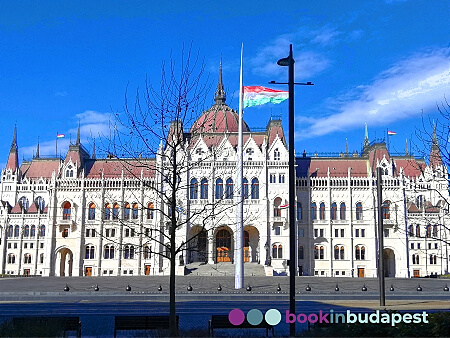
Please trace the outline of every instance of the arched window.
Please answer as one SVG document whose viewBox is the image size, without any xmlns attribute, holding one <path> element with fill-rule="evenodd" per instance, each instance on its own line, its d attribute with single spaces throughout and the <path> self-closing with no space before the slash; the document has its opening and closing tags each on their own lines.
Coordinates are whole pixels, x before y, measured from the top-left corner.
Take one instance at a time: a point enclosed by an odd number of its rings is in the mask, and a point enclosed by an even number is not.
<svg viewBox="0 0 450 338">
<path fill-rule="evenodd" d="M 248 184 L 248 180 L 245 178 L 243 178 L 242 183 L 242 194 L 244 199 L 247 199 L 249 196 Z"/>
<path fill-rule="evenodd" d="M 8 264 L 15 264 L 15 255 L 10 253 L 9 255 L 8 253 Z"/>
<path fill-rule="evenodd" d="M 104 258 L 107 259 L 114 259 L 114 246 L 112 245 L 105 245 L 104 250 Z"/>
<path fill-rule="evenodd" d="M 91 245 L 89 246 L 90 245 L 86 246 L 85 255 L 85 259 L 94 259 L 95 257 L 95 250 L 94 246 Z"/>
<path fill-rule="evenodd" d="M 24 237 L 29 237 L 30 228 L 29 225 L 26 225 L 24 231 Z"/>
<path fill-rule="evenodd" d="M 331 210 L 330 217 L 331 215 L 331 220 L 336 220 L 337 218 L 337 205 L 334 201 L 331 205 Z"/>
<path fill-rule="evenodd" d="M 324 246 L 320 246 L 319 251 L 319 257 L 320 259 L 324 259 Z"/>
<path fill-rule="evenodd" d="M 362 246 L 361 249 L 361 260 L 365 260 L 365 246 Z"/>
<path fill-rule="evenodd" d="M 19 237 L 19 232 L 20 234 L 19 227 L 17 224 L 14 229 L 14 237 Z"/>
<path fill-rule="evenodd" d="M 134 259 L 134 246 L 132 245 L 129 245 L 125 246 L 124 254 L 124 258 L 127 259 Z"/>
<path fill-rule="evenodd" d="M 438 227 L 437 225 L 433 225 L 433 237 L 437 237 L 438 235 Z"/>
<path fill-rule="evenodd" d="M 27 198 L 26 197 L 22 197 L 19 199 L 19 203 L 23 210 L 24 209 L 25 211 L 28 210 L 29 206 L 29 202 Z"/>
<path fill-rule="evenodd" d="M 274 201 L 274 205 L 273 214 L 274 217 L 281 217 L 281 211 L 280 206 L 282 201 L 281 198 L 277 197 Z"/>
<path fill-rule="evenodd" d="M 345 220 L 346 218 L 346 206 L 344 202 L 343 201 L 340 205 L 340 220 Z"/>
<path fill-rule="evenodd" d="M 67 170 L 66 171 L 66 177 L 73 177 L 74 175 L 73 167 L 70 165 L 69 165 Z"/>
<path fill-rule="evenodd" d="M 131 207 L 129 203 L 127 202 L 125 202 L 124 209 L 124 220 L 128 220 L 130 219 L 130 215 Z"/>
<path fill-rule="evenodd" d="M 30 254 L 26 253 L 28 254 L 24 254 L 24 264 L 31 264 L 31 254 Z"/>
<path fill-rule="evenodd" d="M 297 215 L 297 219 L 299 222 L 302 218 L 302 206 L 300 202 L 297 202 L 297 209 L 296 211 Z"/>
<path fill-rule="evenodd" d="M 45 209 L 45 200 L 41 197 L 40 196 L 35 199 L 35 202 L 41 212 Z"/>
<path fill-rule="evenodd" d="M 257 178 L 253 178 L 252 180 L 251 191 L 251 198 L 254 199 L 259 199 L 259 180 Z"/>
<path fill-rule="evenodd" d="M 390 203 L 389 201 L 385 201 L 382 205 L 382 213 L 383 219 L 390 219 Z"/>
<path fill-rule="evenodd" d="M 359 201 L 356 205 L 356 220 L 362 220 L 363 218 L 363 214 L 362 203 L 360 202 Z"/>
<path fill-rule="evenodd" d="M 428 225 L 426 227 L 426 237 L 431 237 L 431 227 L 432 226 Z"/>
<path fill-rule="evenodd" d="M 108 202 L 106 205 L 105 203 L 104 219 L 106 220 L 110 220 L 111 218 L 111 206 Z"/>
<path fill-rule="evenodd" d="M 219 177 L 216 181 L 216 185 L 215 196 L 216 199 L 222 199 L 223 197 L 223 180 L 220 178 Z"/>
<path fill-rule="evenodd" d="M 143 257 L 145 259 L 150 259 L 151 257 L 151 247 L 150 247 L 147 245 L 144 246 Z"/>
<path fill-rule="evenodd" d="M 416 237 L 420 237 L 421 236 L 420 232 L 421 234 L 420 227 L 419 225 L 418 225 L 416 225 Z"/>
<path fill-rule="evenodd" d="M 314 257 L 315 259 L 319 259 L 319 247 L 317 246 L 315 246 L 314 251 Z"/>
<path fill-rule="evenodd" d="M 435 255 L 433 255 L 433 264 L 437 264 L 437 256 Z"/>
<path fill-rule="evenodd" d="M 334 257 L 337 261 L 339 258 L 339 247 L 337 244 L 334 248 Z"/>
<path fill-rule="evenodd" d="M 278 258 L 282 258 L 283 257 L 282 250 L 282 246 L 280 243 L 278 246 Z"/>
<path fill-rule="evenodd" d="M 71 216 L 71 204 L 69 202 L 65 202 L 63 205 L 63 220 L 70 220 Z"/>
<path fill-rule="evenodd" d="M 320 219 L 320 220 L 324 220 L 325 218 L 325 204 L 322 202 L 320 205 L 319 215 Z"/>
<path fill-rule="evenodd" d="M 282 245 L 280 244 L 274 244 L 272 248 L 272 257 L 276 259 L 281 259 L 283 257 L 282 252 Z"/>
<path fill-rule="evenodd" d="M 344 247 L 345 246 L 341 246 L 340 249 L 340 259 L 343 260 L 345 256 Z"/>
<path fill-rule="evenodd" d="M 198 199 L 198 182 L 194 177 L 192 180 L 191 178 L 190 189 L 190 199 Z"/>
<path fill-rule="evenodd" d="M 304 259 L 304 248 L 302 245 L 298 247 L 298 259 L 301 260 L 299 259 Z"/>
<path fill-rule="evenodd" d="M 409 228 L 409 234 L 410 236 L 414 236 L 414 230 L 412 225 L 410 225 Z"/>
<path fill-rule="evenodd" d="M 317 218 L 317 206 L 315 202 L 313 204 L 312 202 L 311 209 L 311 218 L 312 220 L 316 220 Z"/>
<path fill-rule="evenodd" d="M 147 215 L 147 219 L 153 219 L 154 217 L 154 205 L 151 201 L 149 204 L 148 202 Z"/>
<path fill-rule="evenodd" d="M 32 237 L 35 237 L 36 233 L 36 226 L 34 225 L 31 226 L 30 237 L 34 238 Z"/>
<path fill-rule="evenodd" d="M 208 199 L 208 180 L 205 178 L 204 177 L 201 181 L 200 198 L 203 199 Z"/>
<path fill-rule="evenodd" d="M 95 209 L 96 207 L 94 203 L 90 203 L 89 205 L 88 216 L 88 220 L 95 220 Z"/>
<path fill-rule="evenodd" d="M 137 203 L 133 203 L 132 206 L 132 219 L 138 219 L 138 213 L 139 207 Z"/>
<path fill-rule="evenodd" d="M 45 229 L 46 231 L 45 225 L 41 225 L 40 230 L 40 237 L 45 237 Z"/>
<path fill-rule="evenodd" d="M 40 255 L 40 259 L 39 260 L 40 264 L 43 264 L 44 262 L 44 255 L 42 252 Z"/>
<path fill-rule="evenodd" d="M 13 227 L 11 224 L 8 228 L 7 238 L 8 236 L 9 238 L 13 237 L 13 231 L 14 233 L 13 228 Z"/>
<path fill-rule="evenodd" d="M 234 193 L 233 195 L 234 187 L 233 180 L 230 178 L 229 177 L 226 181 L 226 187 L 225 198 L 228 199 L 233 199 Z"/>
<path fill-rule="evenodd" d="M 114 220 L 118 220 L 119 218 L 119 210 L 120 208 L 118 203 L 114 203 L 113 207 L 112 218 Z"/>
<path fill-rule="evenodd" d="M 280 159 L 280 152 L 278 148 L 277 147 L 274 151 L 274 159 L 275 161 L 279 161 Z"/>
<path fill-rule="evenodd" d="M 361 247 L 357 246 L 355 248 L 355 258 L 356 260 L 360 260 L 361 258 L 360 252 L 360 248 Z"/>
</svg>

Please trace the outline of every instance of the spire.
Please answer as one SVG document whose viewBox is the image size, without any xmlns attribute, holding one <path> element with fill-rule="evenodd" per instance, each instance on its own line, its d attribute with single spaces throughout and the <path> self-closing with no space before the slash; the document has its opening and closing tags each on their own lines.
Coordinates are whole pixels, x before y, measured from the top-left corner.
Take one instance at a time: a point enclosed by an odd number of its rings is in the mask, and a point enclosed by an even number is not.
<svg viewBox="0 0 450 338">
<path fill-rule="evenodd" d="M 434 120 L 433 121 L 433 126 L 432 143 L 432 147 L 438 147 L 438 143 L 436 131 L 436 128 Z"/>
<path fill-rule="evenodd" d="M 215 100 L 216 104 L 224 104 L 226 99 L 226 94 L 223 87 L 222 76 L 222 59 L 220 62 L 219 78 L 214 100 Z"/>
<path fill-rule="evenodd" d="M 406 137 L 405 153 L 405 156 L 411 156 L 409 155 L 408 146 L 408 141 Z"/>
<path fill-rule="evenodd" d="M 346 137 L 346 151 L 345 154 L 347 158 L 349 155 L 348 144 L 348 140 Z"/>
<path fill-rule="evenodd" d="M 442 166 L 442 160 L 438 142 L 436 131 L 436 126 L 433 120 L 433 128 L 432 141 L 429 164 L 433 167 L 440 166 Z"/>
<path fill-rule="evenodd" d="M 35 158 L 39 158 L 40 154 L 39 143 L 39 137 L 38 139 L 37 148 Z"/>
<path fill-rule="evenodd" d="M 77 134 L 76 145 L 80 145 L 80 120 L 79 122 Z"/>
<path fill-rule="evenodd" d="M 17 128 L 15 124 L 14 130 L 14 134 L 7 163 L 6 168 L 11 169 L 13 170 L 18 169 L 18 158 L 17 139 Z"/>
<path fill-rule="evenodd" d="M 368 132 L 367 124 L 365 121 L 365 132 L 364 143 L 364 147 L 369 146 L 369 142 L 370 143 L 369 141 Z"/>
<path fill-rule="evenodd" d="M 95 144 L 95 140 L 94 138 L 93 145 L 93 149 L 91 158 L 94 159 L 96 159 Z"/>
</svg>

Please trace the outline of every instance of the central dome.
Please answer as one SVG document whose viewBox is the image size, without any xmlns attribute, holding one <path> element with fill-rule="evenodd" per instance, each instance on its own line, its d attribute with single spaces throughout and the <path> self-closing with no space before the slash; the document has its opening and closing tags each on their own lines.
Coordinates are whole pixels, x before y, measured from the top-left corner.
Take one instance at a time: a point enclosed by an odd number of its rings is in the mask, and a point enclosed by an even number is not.
<svg viewBox="0 0 450 338">
<path fill-rule="evenodd" d="M 213 106 L 207 110 L 195 121 L 190 130 L 191 133 L 224 133 L 229 132 L 231 133 L 238 132 L 239 117 L 236 111 L 232 110 L 229 106 L 225 104 L 226 94 L 223 87 L 222 78 L 222 66 L 220 65 L 219 79 L 217 88 L 215 94 L 215 102 Z M 249 132 L 250 130 L 244 120 L 243 123 L 243 132 Z"/>
</svg>

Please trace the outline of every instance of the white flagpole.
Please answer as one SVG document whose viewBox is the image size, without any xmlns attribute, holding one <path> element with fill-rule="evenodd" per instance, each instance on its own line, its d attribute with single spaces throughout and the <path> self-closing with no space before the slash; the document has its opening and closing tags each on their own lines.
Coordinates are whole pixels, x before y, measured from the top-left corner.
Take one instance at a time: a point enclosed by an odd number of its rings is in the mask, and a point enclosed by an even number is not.
<svg viewBox="0 0 450 338">
<path fill-rule="evenodd" d="M 240 82 L 239 91 L 239 112 L 238 135 L 237 162 L 237 179 L 236 186 L 238 187 L 237 192 L 237 224 L 236 229 L 235 260 L 235 289 L 239 289 L 244 287 L 244 256 L 243 247 L 244 243 L 243 218 L 243 188 L 242 184 L 243 178 L 243 132 L 242 128 L 243 102 L 243 44 L 242 42 L 241 51 Z"/>
</svg>

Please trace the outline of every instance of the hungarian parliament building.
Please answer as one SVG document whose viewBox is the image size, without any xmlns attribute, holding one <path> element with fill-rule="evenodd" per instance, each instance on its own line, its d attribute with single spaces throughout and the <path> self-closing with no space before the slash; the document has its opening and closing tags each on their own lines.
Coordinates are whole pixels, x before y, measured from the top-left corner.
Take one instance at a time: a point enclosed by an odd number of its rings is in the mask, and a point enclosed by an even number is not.
<svg viewBox="0 0 450 338">
<path fill-rule="evenodd" d="M 257 264 L 264 268 L 267 275 L 284 275 L 289 273 L 288 261 L 296 264 L 299 276 L 340 277 L 377 277 L 378 238 L 384 237 L 383 259 L 385 276 L 407 278 L 447 274 L 449 270 L 449 192 L 447 167 L 442 162 L 435 131 L 432 138 L 429 160 L 415 158 L 406 150 L 404 156 L 394 156 L 389 153 L 385 142 L 370 142 L 366 128 L 361 152 L 343 152 L 335 157 L 304 153 L 296 157 L 296 206 L 289 206 L 289 167 L 287 143 L 281 120 L 272 116 L 265 129 L 252 130 L 243 121 L 243 195 L 244 265 Z M 38 148 L 32 161 L 19 161 L 16 128 L 6 166 L 1 172 L 0 211 L 0 273 L 12 275 L 73 276 L 169 275 L 170 261 L 165 257 L 168 239 L 161 235 L 168 223 L 167 206 L 160 193 L 166 183 L 160 168 L 164 167 L 165 147 L 162 143 L 154 157 L 124 160 L 116 157 L 96 158 L 95 153 L 89 154 L 80 141 L 80 128 L 76 140 L 70 145 L 65 158 L 40 156 Z M 179 186 L 185 187 L 176 211 L 185 222 L 176 231 L 176 244 L 187 246 L 176 255 L 177 266 L 198 262 L 211 265 L 234 264 L 236 233 L 236 172 L 238 133 L 238 114 L 228 106 L 220 75 L 213 105 L 199 116 L 184 134 L 190 165 Z M 383 232 L 378 233 L 377 182 L 377 168 L 382 168 L 382 206 Z M 289 229 L 292 225 L 297 230 L 297 258 L 289 259 Z M 214 205 L 216 216 L 202 222 L 198 211 L 208 205 Z M 213 145 L 221 144 L 221 152 L 211 156 Z M 296 219 L 289 220 L 289 207 L 295 207 Z M 133 161 L 146 162 L 148 166 L 133 165 Z"/>
</svg>

